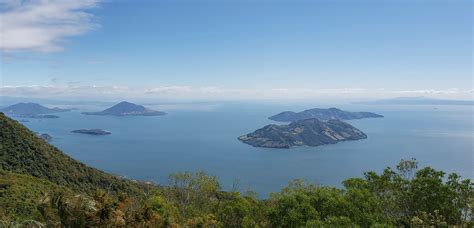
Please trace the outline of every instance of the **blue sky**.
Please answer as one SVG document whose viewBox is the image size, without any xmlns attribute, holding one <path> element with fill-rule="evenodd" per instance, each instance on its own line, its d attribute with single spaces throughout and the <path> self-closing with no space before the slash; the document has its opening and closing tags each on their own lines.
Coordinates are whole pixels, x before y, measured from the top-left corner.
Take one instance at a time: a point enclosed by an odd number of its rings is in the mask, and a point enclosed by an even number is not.
<svg viewBox="0 0 474 228">
<path fill-rule="evenodd" d="M 3 95 L 26 96 L 128 96 L 133 97 L 228 98 L 244 98 L 261 97 L 278 99 L 284 97 L 298 98 L 353 97 L 367 98 L 407 96 L 426 96 L 448 98 L 473 99 L 472 54 L 472 1 L 291 1 L 210 1 L 111 1 L 79 0 L 73 4 L 66 4 L 62 1 L 26 1 L 20 4 L 4 0 L 0 11 L 2 15 L 1 54 L 1 91 Z"/>
</svg>

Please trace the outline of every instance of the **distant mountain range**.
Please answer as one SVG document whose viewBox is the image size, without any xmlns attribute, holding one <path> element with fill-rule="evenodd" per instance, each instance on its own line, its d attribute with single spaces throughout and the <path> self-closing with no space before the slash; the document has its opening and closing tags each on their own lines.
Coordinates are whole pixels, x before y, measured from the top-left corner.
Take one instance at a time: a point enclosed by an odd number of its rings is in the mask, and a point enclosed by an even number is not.
<svg viewBox="0 0 474 228">
<path fill-rule="evenodd" d="M 352 112 L 344 111 L 336 108 L 322 109 L 318 108 L 314 108 L 298 112 L 286 111 L 270 117 L 268 118 L 275 121 L 286 122 L 290 122 L 307 119 L 314 118 L 321 120 L 330 120 L 334 119 L 343 120 L 359 119 L 366 118 L 375 118 L 384 117 L 381 115 L 369 112 Z"/>
<path fill-rule="evenodd" d="M 359 104 L 364 104 L 385 105 L 474 105 L 474 100 L 455 100 L 437 99 L 422 97 L 398 97 L 400 98 L 386 99 L 372 101 L 358 102 L 356 103 Z"/>
<path fill-rule="evenodd" d="M 124 101 L 123 101 L 109 108 L 99 112 L 83 112 L 83 114 L 88 115 L 103 115 L 124 116 L 159 116 L 166 115 L 166 113 L 165 112 L 157 111 L 146 108 L 143 106 Z"/>
<path fill-rule="evenodd" d="M 40 118 L 57 118 L 57 116 L 51 115 L 45 115 L 47 114 L 71 111 L 68 109 L 63 109 L 55 107 L 56 108 L 49 108 L 36 103 L 18 103 L 4 108 L 0 110 L 2 112 L 8 115 L 13 116 L 21 117 Z"/>
<path fill-rule="evenodd" d="M 363 139 L 367 138 L 367 135 L 358 129 L 347 123 L 337 120 L 330 120 L 324 122 L 316 118 L 295 121 L 287 125 L 280 125 L 270 124 L 249 134 L 241 136 L 237 139 L 245 143 L 256 147 L 279 148 L 289 148 L 295 146 L 318 146 L 328 144 L 334 144 L 342 141 Z"/>
</svg>

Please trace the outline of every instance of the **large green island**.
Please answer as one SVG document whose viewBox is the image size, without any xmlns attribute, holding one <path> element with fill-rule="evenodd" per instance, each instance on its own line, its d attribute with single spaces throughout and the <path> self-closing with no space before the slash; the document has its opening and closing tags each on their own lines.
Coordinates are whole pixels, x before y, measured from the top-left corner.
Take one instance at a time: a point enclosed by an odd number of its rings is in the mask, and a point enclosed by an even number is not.
<svg viewBox="0 0 474 228">
<path fill-rule="evenodd" d="M 256 147 L 279 148 L 289 148 L 295 146 L 318 146 L 328 144 L 334 144 L 343 141 L 364 139 L 368 136 L 360 130 L 345 122 L 338 120 L 330 120 L 326 122 L 321 121 L 316 118 L 294 121 L 287 125 L 281 125 L 271 124 L 246 135 L 241 136 L 237 139 L 245 143 Z"/>
</svg>

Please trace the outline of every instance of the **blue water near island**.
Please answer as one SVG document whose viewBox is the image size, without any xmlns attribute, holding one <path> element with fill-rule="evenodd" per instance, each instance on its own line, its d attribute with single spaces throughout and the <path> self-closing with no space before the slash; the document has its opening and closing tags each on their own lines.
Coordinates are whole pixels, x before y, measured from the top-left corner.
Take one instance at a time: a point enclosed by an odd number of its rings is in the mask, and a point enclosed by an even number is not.
<svg viewBox="0 0 474 228">
<path fill-rule="evenodd" d="M 35 132 L 47 133 L 54 137 L 51 143 L 72 157 L 101 170 L 129 178 L 150 181 L 166 185 L 170 173 L 185 171 L 202 171 L 218 177 L 224 189 L 229 189 L 236 184 L 242 191 L 253 190 L 264 198 L 268 193 L 278 191 L 292 179 L 299 178 L 318 184 L 342 187 L 341 181 L 350 177 L 362 177 L 365 171 L 372 170 L 380 172 L 388 166 L 395 166 L 400 159 L 416 158 L 420 162 L 420 166 L 429 166 L 449 172 L 456 172 L 466 178 L 473 178 L 474 110 L 473 106 L 428 106 L 334 105 L 347 111 L 369 111 L 384 115 L 386 118 L 378 118 L 347 121 L 369 135 L 367 139 L 317 147 L 299 147 L 288 149 L 255 148 L 238 141 L 237 137 L 274 122 L 266 118 L 285 110 L 299 111 L 315 107 L 332 107 L 327 105 L 303 104 L 296 105 L 223 103 L 185 106 L 159 105 L 148 107 L 169 112 L 167 116 L 144 117 L 86 116 L 77 111 L 66 113 L 57 113 L 61 118 L 33 120 L 24 124 Z M 73 134 L 71 129 L 98 128 L 112 132 L 112 135 L 100 136 Z M 101 110 L 105 107 L 88 107 L 87 111 Z"/>
</svg>

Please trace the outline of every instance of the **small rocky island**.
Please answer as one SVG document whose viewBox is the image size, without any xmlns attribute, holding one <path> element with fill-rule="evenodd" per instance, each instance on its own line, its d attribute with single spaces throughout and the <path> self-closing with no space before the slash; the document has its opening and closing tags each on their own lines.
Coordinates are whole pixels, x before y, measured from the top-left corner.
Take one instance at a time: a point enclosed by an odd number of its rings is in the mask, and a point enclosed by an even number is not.
<svg viewBox="0 0 474 228">
<path fill-rule="evenodd" d="M 111 133 L 111 132 L 100 129 L 80 129 L 71 131 L 73 133 L 85 134 L 94 135 L 110 135 Z"/>
<path fill-rule="evenodd" d="M 315 109 L 310 109 L 299 112 L 286 111 L 270 117 L 268 118 L 275 121 L 284 122 L 290 122 L 307 119 L 313 118 L 317 118 L 320 120 L 329 120 L 333 119 L 344 120 L 360 119 L 365 118 L 380 118 L 384 116 L 377 114 L 369 112 L 353 112 L 345 111 L 335 108 L 323 109 L 317 108 L 313 108 Z"/>
<path fill-rule="evenodd" d="M 84 112 L 81 114 L 90 115 L 102 115 L 123 116 L 159 116 L 166 115 L 166 113 L 164 112 L 152 110 L 140 105 L 134 104 L 129 102 L 123 101 L 109 108 L 102 111 L 96 112 Z"/>
<path fill-rule="evenodd" d="M 245 143 L 256 147 L 277 148 L 289 148 L 295 146 L 318 146 L 328 144 L 334 144 L 343 141 L 364 139 L 368 136 L 360 130 L 345 122 L 338 120 L 330 120 L 324 122 L 316 118 L 295 121 L 287 125 L 281 125 L 271 124 L 246 135 L 241 136 L 237 139 Z"/>
<path fill-rule="evenodd" d="M 54 138 L 50 135 L 46 133 L 42 133 L 44 134 L 38 134 L 38 138 L 39 137 L 45 141 L 49 142 L 50 141 Z"/>
<path fill-rule="evenodd" d="M 39 119 L 56 119 L 60 117 L 56 115 L 52 115 L 48 114 L 49 115 L 23 115 L 22 117 L 30 118 Z"/>
</svg>

